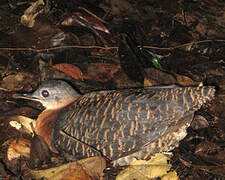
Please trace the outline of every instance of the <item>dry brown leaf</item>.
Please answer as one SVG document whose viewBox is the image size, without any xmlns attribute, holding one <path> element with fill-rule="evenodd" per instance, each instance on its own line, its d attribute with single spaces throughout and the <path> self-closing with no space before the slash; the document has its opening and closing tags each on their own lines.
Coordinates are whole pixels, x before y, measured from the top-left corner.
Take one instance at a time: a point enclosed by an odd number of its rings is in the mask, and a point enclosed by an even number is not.
<svg viewBox="0 0 225 180">
<path fill-rule="evenodd" d="M 169 84 L 175 84 L 176 82 L 176 80 L 174 76 L 170 74 L 159 70 L 154 68 L 149 68 L 145 69 L 145 71 L 147 75 L 146 80 L 147 78 L 149 82 L 151 80 L 154 84 L 152 85 Z"/>
<path fill-rule="evenodd" d="M 33 176 L 37 179 L 44 178 L 49 179 L 60 180 L 71 179 L 81 180 L 85 179 L 86 180 L 91 179 L 98 178 L 103 175 L 103 171 L 106 167 L 106 162 L 104 158 L 102 157 L 93 157 L 85 159 L 84 159 L 74 162 L 61 165 L 61 166 L 48 169 L 44 170 L 33 171 L 33 170 L 25 174 L 25 178 Z"/>
<path fill-rule="evenodd" d="M 157 81 L 151 79 L 145 78 L 144 79 L 144 87 L 156 86 L 160 84 L 157 83 Z"/>
<path fill-rule="evenodd" d="M 20 139 L 14 140 L 12 141 L 9 146 L 7 152 L 7 156 L 8 160 L 12 160 L 17 158 L 24 157 L 29 158 L 30 156 L 30 148 L 31 144 L 29 140 L 22 138 L 18 138 Z"/>
<path fill-rule="evenodd" d="M 225 102 L 225 92 L 219 92 L 217 95 L 219 99 L 219 101 L 224 102 Z"/>
<path fill-rule="evenodd" d="M 79 163 L 78 162 L 75 166 L 71 166 L 69 167 L 61 180 L 90 180 L 92 179 L 85 171 Z"/>
<path fill-rule="evenodd" d="M 183 75 L 176 74 L 177 81 L 177 85 L 178 84 L 182 86 L 197 86 L 202 82 L 199 82 L 195 81 L 188 77 Z"/>
<path fill-rule="evenodd" d="M 25 82 L 30 80 L 33 79 L 34 75 L 30 74 L 32 73 L 19 72 L 18 73 L 9 75 L 3 78 L 2 82 L 1 83 L 0 87 L 3 88 L 14 91 L 17 91 L 23 89 L 24 84 L 26 84 Z"/>
<path fill-rule="evenodd" d="M 206 140 L 200 143 L 196 146 L 195 151 L 194 153 L 201 156 L 206 157 L 208 157 L 208 153 L 211 154 L 211 153 L 214 154 L 213 157 L 216 158 L 216 155 L 214 153 L 219 151 L 220 149 L 220 145 L 219 147 L 218 143 L 213 142 Z M 219 159 L 221 159 L 220 157 Z"/>
<path fill-rule="evenodd" d="M 196 130 L 202 128 L 206 128 L 210 125 L 209 124 L 206 118 L 200 115 L 196 115 L 191 123 L 191 127 Z"/>
<path fill-rule="evenodd" d="M 103 175 L 103 171 L 106 167 L 106 160 L 102 157 L 90 157 L 92 158 L 87 158 L 79 161 L 80 164 L 82 164 L 82 166 L 89 175 L 93 177 L 101 177 Z"/>
<path fill-rule="evenodd" d="M 134 87 L 138 87 L 142 86 L 142 84 L 138 82 L 132 81 L 123 70 L 119 70 L 118 73 L 116 73 L 112 80 L 113 82 L 114 84 L 115 82 L 115 87 L 119 89 L 120 88 Z"/>
<path fill-rule="evenodd" d="M 65 73 L 75 79 L 83 79 L 83 74 L 82 72 L 78 67 L 71 64 L 61 63 L 63 64 L 58 64 L 51 66 L 54 68 Z"/>
<path fill-rule="evenodd" d="M 153 178 L 160 177 L 168 173 L 166 172 L 169 171 L 172 165 L 167 163 L 169 159 L 167 156 L 158 153 L 158 154 L 153 155 L 151 159 L 147 161 L 145 160 L 141 160 L 133 159 L 131 162 L 130 166 L 126 169 L 120 172 L 116 178 L 116 180 L 126 180 L 133 179 L 144 180 L 148 178 Z"/>
<path fill-rule="evenodd" d="M 38 168 L 45 164 L 48 164 L 50 161 L 51 156 L 49 147 L 48 146 L 43 137 L 35 134 L 31 141 L 30 155 L 29 166 L 31 168 Z"/>
<path fill-rule="evenodd" d="M 85 27 L 89 27 L 89 26 L 99 31 L 101 31 L 110 34 L 109 30 L 103 25 L 99 19 L 89 15 L 79 12 L 73 12 L 72 15 L 68 15 L 68 16 L 64 18 L 61 24 L 65 26 L 67 26 L 80 25 Z M 88 26 L 86 25 L 87 23 L 88 25 Z"/>
<path fill-rule="evenodd" d="M 120 67 L 120 65 L 109 64 L 101 63 L 94 63 L 89 65 L 87 71 L 87 75 L 84 77 L 87 79 L 89 79 L 97 81 L 104 83 L 108 81 L 113 78 L 114 74 L 119 71 Z"/>
<path fill-rule="evenodd" d="M 195 165 L 192 164 L 192 166 L 196 169 L 200 169 L 204 171 L 206 171 L 210 173 L 212 173 L 216 175 L 224 177 L 225 176 L 224 165 L 207 166 Z"/>
</svg>

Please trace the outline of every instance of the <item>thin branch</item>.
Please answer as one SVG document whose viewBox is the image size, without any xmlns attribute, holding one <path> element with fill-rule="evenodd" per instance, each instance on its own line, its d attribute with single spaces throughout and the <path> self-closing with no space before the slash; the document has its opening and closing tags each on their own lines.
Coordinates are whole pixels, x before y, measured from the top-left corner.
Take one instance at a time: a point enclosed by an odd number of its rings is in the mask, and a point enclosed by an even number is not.
<svg viewBox="0 0 225 180">
<path fill-rule="evenodd" d="M 62 46 L 58 47 L 46 48 L 42 49 L 28 48 L 0 48 L 0 50 L 7 51 L 26 51 L 41 52 L 50 51 L 60 49 L 74 48 L 87 49 L 103 49 L 107 50 L 114 49 L 118 49 L 118 47 L 110 47 L 94 46 Z"/>
<path fill-rule="evenodd" d="M 109 50 L 114 49 L 118 50 L 118 47 L 111 47 L 93 46 L 78 46 L 74 45 L 76 46 L 66 46 L 54 47 L 41 49 L 29 48 L 0 48 L 0 50 L 5 51 L 26 51 L 41 52 L 50 51 L 60 49 L 74 48 L 87 49 L 100 49 Z M 137 46 L 140 48 L 152 49 L 165 50 L 172 50 L 180 48 L 191 45 L 198 44 L 206 43 L 211 42 L 225 42 L 225 40 L 201 40 L 203 41 L 199 41 L 187 43 L 179 45 L 172 47 L 165 47 L 147 46 Z"/>
</svg>

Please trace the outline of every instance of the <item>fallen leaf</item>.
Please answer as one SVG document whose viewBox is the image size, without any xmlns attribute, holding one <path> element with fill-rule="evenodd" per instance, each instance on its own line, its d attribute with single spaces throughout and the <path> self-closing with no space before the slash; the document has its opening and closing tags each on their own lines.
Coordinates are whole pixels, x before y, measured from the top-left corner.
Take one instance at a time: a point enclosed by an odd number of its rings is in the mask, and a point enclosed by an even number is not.
<svg viewBox="0 0 225 180">
<path fill-rule="evenodd" d="M 30 147 L 31 145 L 29 140 L 22 138 L 18 138 L 20 139 L 13 140 L 10 144 L 7 151 L 7 157 L 9 161 L 10 159 L 10 161 L 17 158 L 24 157 L 29 158 L 30 156 Z"/>
<path fill-rule="evenodd" d="M 44 11 L 42 10 L 44 9 L 40 9 L 41 6 L 44 6 L 44 1 L 42 0 L 37 0 L 36 2 L 32 3 L 30 7 L 25 10 L 24 15 L 21 16 L 21 23 L 25 26 L 30 27 L 30 28 L 34 26 L 36 16 Z"/>
<path fill-rule="evenodd" d="M 209 140 L 206 140 L 202 142 L 196 146 L 195 151 L 194 153 L 201 156 L 206 157 L 207 157 L 208 152 L 210 154 L 217 152 L 218 150 L 219 152 L 220 147 L 217 143 L 208 141 Z M 213 157 L 215 158 L 215 153 Z"/>
<path fill-rule="evenodd" d="M 193 121 L 192 121 L 190 126 L 194 129 L 196 130 L 202 128 L 207 128 L 209 125 L 208 121 L 202 116 L 201 115 L 198 115 L 194 116 L 194 117 Z"/>
<path fill-rule="evenodd" d="M 151 80 L 153 83 L 153 85 L 168 84 L 175 84 L 176 82 L 176 80 L 174 76 L 170 74 L 159 70 L 155 68 L 146 68 L 145 71 L 147 75 L 146 80 L 147 78 L 149 82 Z M 148 86 L 148 83 L 147 84 Z"/>
<path fill-rule="evenodd" d="M 65 73 L 75 79 L 83 79 L 83 74 L 82 72 L 78 67 L 71 64 L 61 63 L 63 64 L 58 64 L 51 66 L 54 68 Z"/>
<path fill-rule="evenodd" d="M 77 165 L 72 167 L 71 165 L 67 170 L 67 172 L 66 172 L 61 180 L 90 180 L 92 179 L 79 164 L 75 164 Z"/>
<path fill-rule="evenodd" d="M 3 78 L 3 79 L 0 85 L 1 88 L 4 88 L 8 90 L 17 91 L 21 90 L 25 87 L 24 86 L 26 83 L 27 82 L 33 79 L 34 79 L 34 75 L 30 74 L 32 73 L 19 72 L 18 73 L 9 75 Z"/>
<path fill-rule="evenodd" d="M 156 81 L 151 79 L 145 78 L 144 79 L 144 87 L 156 86 L 159 85 Z"/>
<path fill-rule="evenodd" d="M 10 125 L 18 130 L 20 130 L 22 126 L 19 122 L 15 121 L 10 121 L 9 123 Z"/>
<path fill-rule="evenodd" d="M 31 126 L 31 123 L 35 129 L 36 125 L 36 121 L 30 118 L 23 116 L 19 116 L 20 115 L 16 116 L 11 116 L 7 118 L 10 120 L 9 124 L 13 127 L 14 127 L 18 130 L 20 130 L 22 127 L 24 131 L 29 134 L 33 135 L 33 130 Z"/>
<path fill-rule="evenodd" d="M 161 70 L 163 70 L 163 69 L 161 65 L 156 57 L 153 57 L 152 60 L 153 65 L 157 68 Z"/>
<path fill-rule="evenodd" d="M 119 71 L 120 67 L 120 65 L 109 64 L 103 63 L 91 63 L 93 64 L 89 64 L 87 70 L 87 75 L 84 77 L 87 79 L 89 79 L 97 81 L 104 83 L 108 81 L 113 77 L 115 73 Z"/>
<path fill-rule="evenodd" d="M 145 160 L 138 160 L 134 158 L 131 162 L 129 167 L 126 169 L 122 171 L 117 175 L 116 180 L 128 180 L 133 179 L 144 180 L 148 178 L 150 179 L 153 178 L 160 177 L 166 174 L 170 169 L 172 165 L 168 163 L 169 158 L 165 155 L 158 153 L 151 157 L 151 159 L 147 161 Z"/>
<path fill-rule="evenodd" d="M 171 171 L 173 172 L 170 172 L 162 177 L 161 180 L 179 180 L 179 176 L 178 178 L 176 171 Z"/>
<path fill-rule="evenodd" d="M 119 89 L 126 88 L 138 87 L 142 87 L 143 86 L 142 83 L 136 81 L 136 82 L 131 80 L 123 70 L 122 69 L 117 72 L 119 73 L 116 73 L 112 80 L 115 84 L 115 87 Z M 146 85 L 148 83 L 147 81 Z"/>
<path fill-rule="evenodd" d="M 60 166 L 43 170 L 31 170 L 24 175 L 24 178 L 31 177 L 35 177 L 35 179 L 39 179 L 44 178 L 48 179 L 61 180 L 71 180 L 69 179 L 78 180 L 84 180 L 99 179 L 102 175 L 103 177 L 103 171 L 106 167 L 106 162 L 104 158 L 102 157 L 91 157 L 89 158 L 80 160 L 75 162 L 64 164 Z"/>
<path fill-rule="evenodd" d="M 29 166 L 32 168 L 37 168 L 46 163 L 46 164 L 50 162 L 50 150 L 48 146 L 43 137 L 39 136 L 35 134 L 31 141 L 30 154 Z"/>
<path fill-rule="evenodd" d="M 86 27 L 91 27 L 97 30 L 110 34 L 109 30 L 96 18 L 90 16 L 86 16 L 83 14 L 79 12 L 75 12 L 71 15 L 69 15 L 64 18 L 61 24 L 65 26 L 69 26 L 80 25 Z"/>
<path fill-rule="evenodd" d="M 177 81 L 177 85 L 178 84 L 182 86 L 197 86 L 202 82 L 199 82 L 195 81 L 188 77 L 183 75 L 176 74 Z"/>
</svg>

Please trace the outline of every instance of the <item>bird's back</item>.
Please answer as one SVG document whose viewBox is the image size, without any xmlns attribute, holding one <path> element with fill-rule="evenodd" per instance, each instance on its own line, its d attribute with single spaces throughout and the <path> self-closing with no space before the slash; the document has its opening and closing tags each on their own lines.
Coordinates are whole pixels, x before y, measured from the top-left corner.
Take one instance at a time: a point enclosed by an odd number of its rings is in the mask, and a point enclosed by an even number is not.
<svg viewBox="0 0 225 180">
<path fill-rule="evenodd" d="M 173 130 L 170 127 L 182 125 L 184 117 L 188 117 L 189 125 L 191 121 L 193 113 L 201 107 L 207 100 L 211 100 L 214 94 L 214 87 L 193 87 L 183 88 L 179 87 L 171 88 L 153 88 L 149 88 L 94 92 L 86 94 L 80 97 L 73 103 L 64 109 L 56 121 L 54 131 L 52 137 L 52 145 L 60 152 L 74 157 L 78 159 L 91 156 L 102 154 L 110 159 L 114 160 L 145 149 L 152 143 L 161 138 L 163 142 L 161 144 L 166 143 Z M 166 150 L 162 148 L 156 151 Z M 176 138 L 178 142 L 181 139 Z"/>
</svg>

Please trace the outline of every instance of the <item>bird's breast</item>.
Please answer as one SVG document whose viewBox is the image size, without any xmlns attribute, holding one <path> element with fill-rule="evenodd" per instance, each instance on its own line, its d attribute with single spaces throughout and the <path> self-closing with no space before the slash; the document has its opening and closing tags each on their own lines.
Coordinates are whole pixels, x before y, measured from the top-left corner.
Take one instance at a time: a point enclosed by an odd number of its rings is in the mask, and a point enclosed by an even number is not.
<svg viewBox="0 0 225 180">
<path fill-rule="evenodd" d="M 35 133 L 38 135 L 42 136 L 46 142 L 49 146 L 52 151 L 55 151 L 53 147 L 52 149 L 51 143 L 51 139 L 52 133 L 54 129 L 55 124 L 55 120 L 56 120 L 58 116 L 61 111 L 59 110 L 51 110 L 45 109 L 38 117 L 38 118 L 36 122 Z"/>
</svg>

